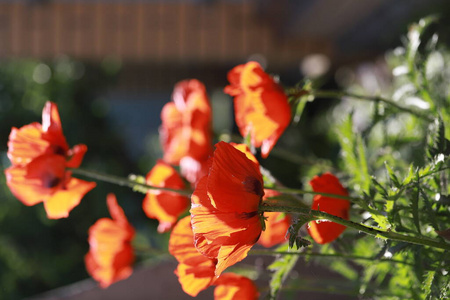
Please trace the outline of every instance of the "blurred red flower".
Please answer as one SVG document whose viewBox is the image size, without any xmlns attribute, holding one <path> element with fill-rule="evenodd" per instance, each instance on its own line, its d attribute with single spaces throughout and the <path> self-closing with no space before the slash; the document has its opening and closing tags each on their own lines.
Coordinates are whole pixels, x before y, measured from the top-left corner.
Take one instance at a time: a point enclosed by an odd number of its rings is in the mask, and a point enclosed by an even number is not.
<svg viewBox="0 0 450 300">
<path fill-rule="evenodd" d="M 172 96 L 173 102 L 166 103 L 161 113 L 162 124 L 160 128 L 160 137 L 164 155 L 163 159 L 168 163 L 175 165 L 179 165 L 180 161 L 183 157 L 190 157 L 195 160 L 200 161 L 205 161 L 212 152 L 211 137 L 212 133 L 211 126 L 211 109 L 208 97 L 204 85 L 198 80 L 193 79 L 182 81 L 176 84 Z"/>
<path fill-rule="evenodd" d="M 43 110 L 42 119 L 42 124 L 34 123 L 24 126 L 19 129 L 13 127 L 9 137 L 7 154 L 12 164 L 5 172 L 7 184 L 11 191 L 20 201 L 29 206 L 42 202 L 49 218 L 54 219 L 67 217 L 72 209 L 77 206 L 85 194 L 97 185 L 93 182 L 88 182 L 71 177 L 71 172 L 65 168 L 78 168 L 88 148 L 81 143 L 70 149 L 63 134 L 60 118 L 56 104 L 52 102 L 47 102 Z"/>
<path fill-rule="evenodd" d="M 311 221 L 309 225 L 308 231 L 311 236 L 317 243 L 322 244 L 329 243 L 337 239 L 346 228 L 345 226 L 333 222 L 325 221 Z M 349 219 L 350 202 L 344 199 L 335 198 L 319 195 L 315 195 L 313 199 L 312 209 L 317 210 L 331 214 L 347 220 Z M 330 173 L 326 173 L 320 176 L 316 176 L 310 181 L 313 191 L 317 192 L 348 196 L 348 192 L 340 183 L 337 177 Z"/>
<path fill-rule="evenodd" d="M 248 62 L 248 63 L 236 66 L 228 74 L 228 79 L 231 85 L 225 86 L 224 92 L 234 97 L 234 106 L 236 123 L 243 137 L 250 135 L 252 145 L 256 147 L 261 147 L 261 151 L 262 157 L 266 158 L 283 132 L 290 123 L 291 115 L 291 109 L 286 96 L 282 88 L 267 74 L 263 70 L 257 62 Z"/>
<path fill-rule="evenodd" d="M 279 244 L 286 242 L 286 234 L 291 224 L 291 218 L 289 214 L 278 212 L 266 212 L 265 215 L 266 220 L 265 225 L 265 229 L 262 233 L 257 243 L 269 248 Z M 264 191 L 265 193 L 264 198 L 271 197 L 275 197 L 281 194 L 277 191 L 265 189 Z"/>
<path fill-rule="evenodd" d="M 169 240 L 169 252 L 176 258 L 179 263 L 175 272 L 177 275 L 183 291 L 193 297 L 197 296 L 199 292 L 209 287 L 215 279 L 215 268 L 217 261 L 216 259 L 211 259 L 201 254 L 194 246 L 194 238 L 191 226 L 191 219 L 189 215 L 179 221 L 174 227 Z"/>
<path fill-rule="evenodd" d="M 207 175 L 210 166 L 209 161 L 209 154 L 208 157 L 203 158 L 199 160 L 197 160 L 189 156 L 183 157 L 180 161 L 180 171 L 181 175 L 195 187 L 199 180 L 203 177 Z"/>
<path fill-rule="evenodd" d="M 85 263 L 88 273 L 99 283 L 101 287 L 105 288 L 113 283 L 128 278 L 132 273 L 132 268 L 131 266 L 134 261 L 134 255 L 131 243 L 135 233 L 134 229 L 129 223 L 122 209 L 118 204 L 114 194 L 108 194 L 107 199 L 107 203 L 112 219 L 106 218 L 99 219 L 89 230 L 89 240 L 90 249 L 85 258 Z"/>
<path fill-rule="evenodd" d="M 159 190 L 149 190 L 146 195 L 143 202 L 143 210 L 149 218 L 157 219 L 159 221 L 158 232 L 165 232 L 171 229 L 183 212 L 187 211 L 189 204 L 189 198 L 185 196 L 171 192 Z M 147 184 L 157 187 L 163 187 L 182 190 L 186 187 L 182 179 L 173 167 L 159 159 L 156 164 L 147 175 L 146 180 Z"/>
<path fill-rule="evenodd" d="M 214 300 L 254 300 L 259 298 L 259 293 L 253 281 L 243 276 L 232 273 L 225 273 L 218 278 L 215 283 L 216 287 L 214 291 Z"/>
<path fill-rule="evenodd" d="M 215 272 L 216 276 L 220 275 L 226 268 L 245 258 L 251 247 L 257 242 L 262 230 L 261 216 L 258 210 L 259 205 L 264 194 L 262 176 L 259 170 L 259 165 L 247 158 L 245 154 L 231 145 L 220 141 L 216 146 L 208 176 L 203 177 L 199 182 L 191 198 L 192 204 L 191 208 L 192 226 L 196 248 L 203 254 L 218 261 Z"/>
</svg>

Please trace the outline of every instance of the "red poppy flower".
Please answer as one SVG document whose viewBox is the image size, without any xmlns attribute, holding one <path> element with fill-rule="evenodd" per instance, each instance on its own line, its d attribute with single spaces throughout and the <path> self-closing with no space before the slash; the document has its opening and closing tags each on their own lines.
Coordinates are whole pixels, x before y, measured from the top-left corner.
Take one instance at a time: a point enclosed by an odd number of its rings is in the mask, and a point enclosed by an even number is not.
<svg viewBox="0 0 450 300">
<path fill-rule="evenodd" d="M 313 221 L 309 223 L 308 232 L 315 241 L 320 244 L 330 243 L 339 237 L 340 234 L 345 230 L 345 226 L 333 222 L 325 221 Z M 349 219 L 350 202 L 344 199 L 334 198 L 319 195 L 315 195 L 313 199 L 312 209 L 317 210 L 331 214 L 347 220 Z M 321 176 L 316 176 L 309 182 L 315 192 L 319 192 L 339 195 L 348 196 L 347 190 L 342 186 L 337 178 L 330 173 L 326 173 Z"/>
<path fill-rule="evenodd" d="M 275 245 L 283 243 L 286 241 L 286 234 L 291 224 L 291 218 L 289 214 L 278 212 L 266 212 L 265 215 L 266 220 L 265 225 L 265 229 L 262 233 L 257 243 L 269 248 Z M 280 195 L 280 193 L 276 191 L 272 190 L 268 190 L 264 190 L 265 193 L 264 198 L 270 197 L 274 197 Z"/>
<path fill-rule="evenodd" d="M 250 300 L 259 298 L 259 293 L 253 281 L 243 276 L 232 273 L 225 273 L 218 278 L 215 283 L 217 286 L 214 291 L 214 300 L 239 300 L 243 299 Z"/>
<path fill-rule="evenodd" d="M 261 151 L 262 157 L 266 158 L 285 129 L 289 125 L 291 117 L 291 110 L 285 94 L 281 87 L 267 74 L 263 70 L 257 62 L 249 62 L 245 64 L 236 66 L 228 74 L 228 79 L 230 83 L 225 89 L 224 92 L 234 97 L 234 106 L 236 123 L 240 131 L 241 135 L 245 137 L 250 134 L 251 142 L 255 147 L 261 147 Z"/>
<path fill-rule="evenodd" d="M 143 202 L 143 210 L 149 218 L 157 219 L 159 221 L 158 232 L 165 232 L 170 230 L 177 221 L 179 216 L 189 208 L 189 201 L 188 197 L 176 193 L 158 190 L 149 190 L 146 195 Z M 181 190 L 185 188 L 184 182 L 173 167 L 162 161 L 160 159 L 147 175 L 146 180 L 147 184 L 157 187 L 163 187 Z"/>
<path fill-rule="evenodd" d="M 248 159 L 246 155 L 231 145 L 220 141 L 216 146 L 209 174 L 200 180 L 191 198 L 192 204 L 191 208 L 192 226 L 196 248 L 204 255 L 218 260 L 215 273 L 217 277 L 228 267 L 245 258 L 251 247 L 257 242 L 262 230 L 261 218 L 258 208 L 264 194 L 263 187 L 263 180 L 257 164 Z"/>
<path fill-rule="evenodd" d="M 13 166 L 5 170 L 7 184 L 11 191 L 20 201 L 29 206 L 42 202 L 49 218 L 53 219 L 67 217 L 72 209 L 78 205 L 83 196 L 95 186 L 95 182 L 88 182 L 71 177 L 71 172 L 65 168 L 77 168 L 80 164 L 87 149 L 85 145 L 80 144 L 70 150 L 63 134 L 59 115 L 56 104 L 48 101 L 43 109 L 42 124 L 34 123 L 24 126 L 19 129 L 13 127 L 8 142 L 8 155 Z"/>
<path fill-rule="evenodd" d="M 131 245 L 131 240 L 133 239 L 135 232 L 133 228 L 129 223 L 122 209 L 118 204 L 114 194 L 108 194 L 107 199 L 107 203 L 112 219 L 107 218 L 103 218 L 97 221 L 89 230 L 89 240 L 90 249 L 85 258 L 85 263 L 88 273 L 99 283 L 101 287 L 105 288 L 115 282 L 125 279 L 131 275 L 132 271 L 131 265 L 134 261 L 134 254 Z"/>
<path fill-rule="evenodd" d="M 177 260 L 179 264 L 175 272 L 177 275 L 183 291 L 193 297 L 197 296 L 199 292 L 205 289 L 211 285 L 215 279 L 215 268 L 217 261 L 216 259 L 211 259 L 198 252 L 194 245 L 194 239 L 191 224 L 191 219 L 189 215 L 179 221 L 174 227 L 169 240 L 169 251 Z"/>
<path fill-rule="evenodd" d="M 182 81 L 176 84 L 172 96 L 173 102 L 167 103 L 163 108 L 161 114 L 162 124 L 160 128 L 160 138 L 164 153 L 163 159 L 167 162 L 174 165 L 178 165 L 183 157 L 188 156 L 196 160 L 206 160 L 211 152 L 211 109 L 204 85 L 196 79 Z"/>
</svg>

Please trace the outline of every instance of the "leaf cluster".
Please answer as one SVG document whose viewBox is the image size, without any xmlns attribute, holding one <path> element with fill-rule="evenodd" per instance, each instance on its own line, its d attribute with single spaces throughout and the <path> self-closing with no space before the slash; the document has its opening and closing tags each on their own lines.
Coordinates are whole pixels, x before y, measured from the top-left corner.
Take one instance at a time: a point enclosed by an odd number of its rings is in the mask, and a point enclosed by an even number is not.
<svg viewBox="0 0 450 300">
<path fill-rule="evenodd" d="M 450 225 L 450 51 L 438 43 L 438 36 L 430 31 L 430 25 L 438 19 L 430 17 L 413 24 L 404 40 L 404 46 L 386 54 L 386 62 L 393 75 L 392 81 L 385 85 L 378 95 L 361 100 L 350 95 L 371 95 L 362 85 L 354 84 L 344 94 L 349 96 L 336 107 L 336 111 L 350 111 L 349 115 L 335 114 L 335 131 L 341 154 L 338 166 L 340 177 L 352 195 L 352 220 L 387 231 L 443 241 L 448 240 Z M 450 260 L 448 251 L 384 239 L 376 239 L 357 232 L 347 230 L 343 237 L 330 245 L 312 248 L 324 256 L 307 256 L 307 261 L 322 264 L 339 273 L 352 283 L 346 288 L 351 295 L 365 299 L 447 299 L 450 282 L 448 274 Z M 278 258 L 272 267 L 274 271 L 271 284 L 271 296 L 276 295 L 294 259 L 287 254 L 286 262 Z M 309 221 L 300 218 L 290 229 L 289 246 L 299 248 L 307 246 L 298 236 L 302 225 Z M 301 87 L 308 93 L 299 95 L 295 101 L 297 119 L 304 111 L 306 102 L 311 100 L 308 94 L 313 84 L 307 82 Z"/>
</svg>

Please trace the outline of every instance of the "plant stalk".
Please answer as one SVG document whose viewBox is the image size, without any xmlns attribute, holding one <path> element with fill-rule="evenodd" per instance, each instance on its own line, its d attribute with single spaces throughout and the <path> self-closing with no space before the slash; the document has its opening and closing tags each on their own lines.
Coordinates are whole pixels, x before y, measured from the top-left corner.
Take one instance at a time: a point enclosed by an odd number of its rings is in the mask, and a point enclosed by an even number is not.
<svg viewBox="0 0 450 300">
<path fill-rule="evenodd" d="M 350 97 L 356 99 L 368 101 L 381 102 L 396 108 L 401 111 L 406 112 L 431 122 L 433 121 L 433 118 L 423 113 L 411 108 L 402 106 L 391 100 L 378 96 L 360 95 L 345 91 L 327 90 L 324 91 L 318 90 L 314 91 L 309 91 L 310 94 L 316 97 L 323 98 L 337 98 Z"/>
<path fill-rule="evenodd" d="M 450 250 L 450 244 L 430 238 L 422 236 L 410 236 L 401 234 L 391 231 L 385 231 L 375 227 L 364 225 L 347 220 L 341 218 L 321 211 L 307 209 L 300 207 L 278 206 L 270 206 L 263 204 L 259 208 L 259 212 L 281 212 L 305 214 L 312 218 L 314 220 L 328 220 L 360 231 L 373 236 L 398 241 L 432 247 L 445 250 Z"/>
<path fill-rule="evenodd" d="M 100 173 L 95 171 L 85 170 L 77 168 L 78 169 L 68 169 L 74 174 L 81 175 L 89 178 L 122 186 L 126 186 L 131 188 L 134 190 L 144 193 L 146 193 L 152 190 L 157 190 L 174 193 L 190 197 L 193 191 L 175 189 L 164 187 L 159 187 L 146 184 L 131 180 L 127 178 L 120 177 L 108 174 Z"/>
</svg>

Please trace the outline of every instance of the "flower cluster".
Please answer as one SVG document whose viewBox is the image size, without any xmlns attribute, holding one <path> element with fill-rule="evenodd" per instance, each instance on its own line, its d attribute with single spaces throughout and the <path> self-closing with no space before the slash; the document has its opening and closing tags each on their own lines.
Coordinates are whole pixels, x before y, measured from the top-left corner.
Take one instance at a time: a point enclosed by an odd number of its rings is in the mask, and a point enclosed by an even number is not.
<svg viewBox="0 0 450 300">
<path fill-rule="evenodd" d="M 279 197 L 280 193 L 275 190 L 265 189 L 260 164 L 247 145 L 221 142 L 212 147 L 211 108 L 204 85 L 196 79 L 181 81 L 176 85 L 170 102 L 165 105 L 161 114 L 160 137 L 164 155 L 150 171 L 142 184 L 147 187 L 142 207 L 147 217 L 159 220 L 158 233 L 170 231 L 169 251 L 179 263 L 175 272 L 184 291 L 194 297 L 210 286 L 215 286 L 215 299 L 258 299 L 259 293 L 253 281 L 243 276 L 224 271 L 229 267 L 245 259 L 251 249 L 256 243 L 268 248 L 287 242 L 287 232 L 292 222 L 292 215 L 280 212 L 264 212 L 260 208 L 267 199 Z M 71 177 L 71 169 L 78 168 L 87 149 L 86 145 L 78 145 L 70 150 L 64 137 L 58 112 L 55 104 L 49 101 L 43 111 L 42 124 L 34 123 L 11 131 L 8 146 L 8 153 L 12 166 L 5 171 L 8 185 L 14 195 L 27 206 L 42 202 L 49 218 L 65 217 L 96 184 Z M 228 74 L 230 84 L 224 91 L 234 97 L 236 122 L 243 137 L 250 137 L 251 145 L 255 148 L 261 147 L 261 157 L 266 158 L 290 122 L 291 110 L 285 94 L 280 86 L 254 61 L 234 68 Z M 135 257 L 132 245 L 135 232 L 113 194 L 108 194 L 107 204 L 111 217 L 98 220 L 89 230 L 89 251 L 85 257 L 86 270 L 104 288 L 131 275 Z M 315 195 L 311 209 L 325 212 L 347 220 L 350 204 L 347 200 Z M 333 242 L 346 228 L 336 223 L 314 221 L 309 224 L 308 233 L 319 244 Z M 315 192 L 347 196 L 348 194 L 334 175 L 327 173 L 310 181 Z M 190 199 L 185 196 L 186 185 L 174 167 L 179 166 L 183 177 L 195 188 Z"/>
</svg>

